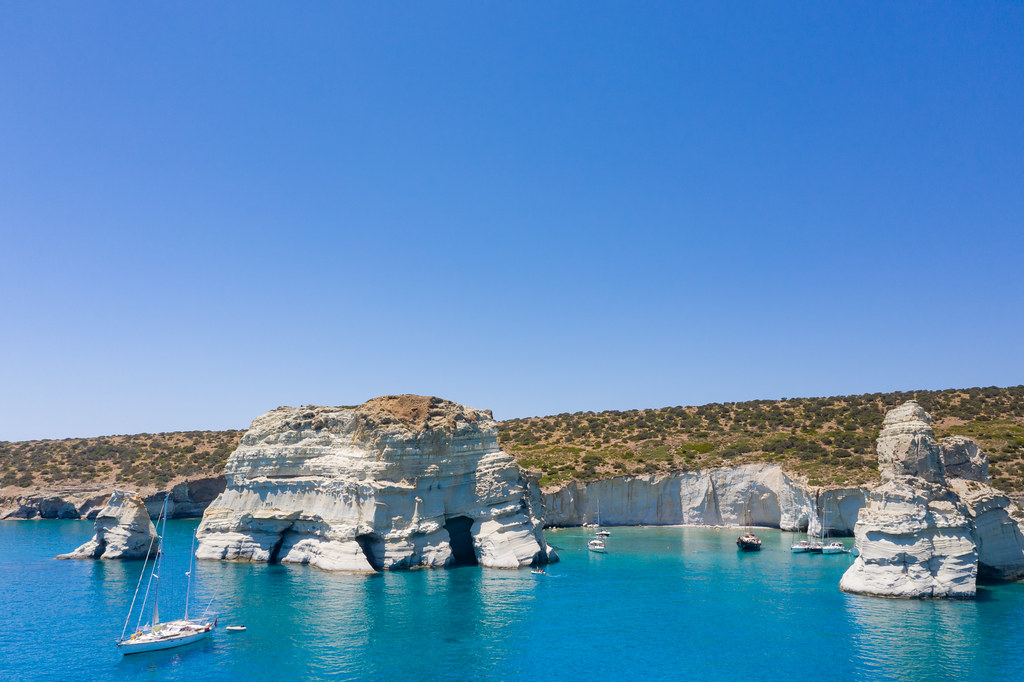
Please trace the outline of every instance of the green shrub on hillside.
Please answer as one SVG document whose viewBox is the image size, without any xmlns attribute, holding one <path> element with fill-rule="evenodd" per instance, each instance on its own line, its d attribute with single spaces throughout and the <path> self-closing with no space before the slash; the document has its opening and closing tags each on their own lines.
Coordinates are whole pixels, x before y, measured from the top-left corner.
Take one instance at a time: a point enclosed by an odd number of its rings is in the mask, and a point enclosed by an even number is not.
<svg viewBox="0 0 1024 682">
<path fill-rule="evenodd" d="M 677 471 L 727 464 L 776 461 L 794 475 L 826 485 L 857 485 L 877 480 L 877 463 L 874 445 L 886 410 L 914 398 L 933 416 L 936 436 L 965 435 L 976 439 L 990 456 L 994 481 L 1008 493 L 1024 494 L 1024 386 L 867 394 L 851 396 L 752 401 L 646 410 L 565 413 L 548 417 L 508 420 L 500 425 L 499 438 L 503 448 L 520 458 L 523 467 L 542 474 L 542 484 L 604 476 Z M 546 449 L 551 445 L 576 446 L 580 452 L 600 454 L 602 461 L 561 452 L 557 471 L 545 466 Z"/>
</svg>

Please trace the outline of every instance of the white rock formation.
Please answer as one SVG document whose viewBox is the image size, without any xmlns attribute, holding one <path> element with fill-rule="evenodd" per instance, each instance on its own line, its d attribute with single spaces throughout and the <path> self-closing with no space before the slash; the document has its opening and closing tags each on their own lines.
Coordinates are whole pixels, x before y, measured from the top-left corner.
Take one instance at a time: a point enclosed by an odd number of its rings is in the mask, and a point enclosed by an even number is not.
<svg viewBox="0 0 1024 682">
<path fill-rule="evenodd" d="M 198 530 L 198 558 L 306 563 L 330 570 L 362 571 L 473 562 L 489 567 L 512 568 L 558 559 L 544 541 L 542 525 L 535 515 L 525 481 L 515 460 L 497 446 L 497 427 L 489 411 L 477 410 L 436 398 L 406 395 L 377 398 L 357 407 L 321 407 L 279 408 L 258 417 L 226 464 L 226 490 L 208 507 Z"/>
<path fill-rule="evenodd" d="M 901 479 L 905 477 L 920 478 L 930 482 L 944 484 L 945 478 L 942 451 L 930 426 L 931 418 L 915 401 L 909 401 L 888 411 L 883 421 L 883 426 L 876 443 L 879 471 L 883 482 Z"/>
<path fill-rule="evenodd" d="M 93 538 L 69 554 L 58 555 L 57 559 L 134 559 L 145 558 L 156 536 L 156 529 L 151 520 L 143 499 L 137 494 L 115 490 L 105 507 L 100 511 L 95 520 L 95 534 Z"/>
<path fill-rule="evenodd" d="M 988 467 L 988 458 L 977 443 L 969 438 L 961 436 L 944 437 L 940 442 L 941 454 L 947 479 L 962 479 L 985 482 L 989 480 Z"/>
<path fill-rule="evenodd" d="M 972 480 L 950 478 L 949 485 L 966 507 L 974 525 L 974 537 L 977 549 L 979 576 L 1004 580 L 1018 580 L 1024 577 L 1024 535 L 1021 530 L 1020 520 L 1024 519 L 1024 513 L 1004 494 L 987 484 Z"/>
<path fill-rule="evenodd" d="M 1001 579 L 1019 579 L 1024 577 L 1024 538 L 1019 523 L 1024 514 L 1008 497 L 988 484 L 988 457 L 973 440 L 959 435 L 941 439 L 940 444 L 949 486 L 966 506 L 974 524 L 974 535 L 977 547 L 979 576 Z"/>
<path fill-rule="evenodd" d="M 750 464 L 666 475 L 625 476 L 588 482 L 574 482 L 542 494 L 545 524 L 557 526 L 569 526 L 600 521 L 602 525 L 692 525 L 715 526 L 743 525 L 745 508 L 749 508 L 752 524 L 796 531 L 817 530 L 820 526 L 819 519 L 824 516 L 831 532 L 851 533 L 859 510 L 864 504 L 864 492 L 858 488 L 821 491 L 808 489 L 785 474 L 777 464 Z"/>
<path fill-rule="evenodd" d="M 884 483 L 871 492 L 855 526 L 855 546 L 859 555 L 841 579 L 840 586 L 844 591 L 890 597 L 973 597 L 976 591 L 977 555 L 972 524 L 966 507 L 946 485 L 941 449 L 934 437 L 930 416 L 913 400 L 887 412 L 877 443 L 880 474 Z"/>
</svg>

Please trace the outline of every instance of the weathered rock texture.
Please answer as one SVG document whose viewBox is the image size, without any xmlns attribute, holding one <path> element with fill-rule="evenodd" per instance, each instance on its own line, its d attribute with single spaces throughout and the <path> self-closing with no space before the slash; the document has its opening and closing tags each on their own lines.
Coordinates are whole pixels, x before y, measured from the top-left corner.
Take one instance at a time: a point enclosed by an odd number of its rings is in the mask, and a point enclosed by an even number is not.
<svg viewBox="0 0 1024 682">
<path fill-rule="evenodd" d="M 932 429 L 930 416 L 913 400 L 887 412 L 877 446 L 882 484 L 871 492 L 855 526 L 855 545 L 859 555 L 839 584 L 844 591 L 892 597 L 974 597 L 979 569 L 999 577 L 1018 577 L 1024 574 L 1024 542 L 1018 525 L 1010 513 L 1019 513 L 1006 497 L 981 481 L 987 478 L 987 459 L 972 440 L 956 436 L 937 443 Z"/>
<path fill-rule="evenodd" d="M 109 488 L 102 489 L 94 488 L 53 490 L 6 496 L 0 496 L 0 520 L 33 519 L 85 519 L 94 520 L 110 498 Z M 164 499 L 168 498 L 167 518 L 199 518 L 213 499 L 224 490 L 225 482 L 223 476 L 193 479 L 178 483 L 169 489 L 156 491 L 143 496 L 152 518 L 156 518 L 164 503 Z"/>
<path fill-rule="evenodd" d="M 279 408 L 256 418 L 226 465 L 226 489 L 206 510 L 198 531 L 198 558 L 306 563 L 330 570 L 362 571 L 473 562 L 490 567 L 513 568 L 557 559 L 547 546 L 522 473 L 512 457 L 498 448 L 496 424 L 489 411 L 478 410 L 440 399 L 408 395 L 377 398 L 355 408 L 312 407 Z"/>
<path fill-rule="evenodd" d="M 961 479 L 985 482 L 989 480 L 988 467 L 988 458 L 977 443 L 971 439 L 961 436 L 952 436 L 941 439 L 940 444 L 943 465 L 947 479 Z"/>
<path fill-rule="evenodd" d="M 857 488 L 824 490 L 810 489 L 786 475 L 777 464 L 750 464 L 667 475 L 627 476 L 588 482 L 574 482 L 542 494 L 543 515 L 546 525 L 568 526 L 599 522 L 605 525 L 696 525 L 717 526 L 742 525 L 747 508 L 753 525 L 775 527 L 785 530 L 819 532 L 822 518 L 831 533 L 851 534 L 859 510 L 865 503 L 865 492 Z"/>
<path fill-rule="evenodd" d="M 71 553 L 59 555 L 57 559 L 136 559 L 145 558 L 151 547 L 156 536 L 156 530 L 151 520 L 144 501 L 138 494 L 114 490 L 107 504 L 96 517 L 94 537 Z"/>
<path fill-rule="evenodd" d="M 169 491 L 156 493 L 145 498 L 146 504 L 152 518 L 157 518 L 166 497 L 167 501 L 167 518 L 197 518 L 202 516 L 205 510 L 225 489 L 225 479 L 222 475 L 217 477 L 193 479 L 174 485 Z"/>
<path fill-rule="evenodd" d="M 0 498 L 0 520 L 33 519 L 66 519 L 95 518 L 109 499 L 109 491 L 50 491 L 16 495 Z"/>
<path fill-rule="evenodd" d="M 974 525 L 974 535 L 977 547 L 979 576 L 1000 579 L 1024 579 L 1024 538 L 1019 523 L 1024 517 L 1024 513 L 1004 494 L 988 484 L 988 458 L 973 440 L 958 435 L 941 439 L 942 456 L 949 486 L 966 506 Z"/>
</svg>

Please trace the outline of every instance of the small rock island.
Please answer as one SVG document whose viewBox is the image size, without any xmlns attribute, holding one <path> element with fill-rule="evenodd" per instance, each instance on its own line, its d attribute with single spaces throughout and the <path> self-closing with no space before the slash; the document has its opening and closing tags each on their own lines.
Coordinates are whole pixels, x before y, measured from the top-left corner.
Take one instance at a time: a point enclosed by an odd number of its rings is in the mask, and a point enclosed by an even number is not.
<svg viewBox="0 0 1024 682">
<path fill-rule="evenodd" d="M 95 533 L 93 538 L 70 553 L 59 555 L 57 559 L 140 559 L 145 558 L 151 547 L 157 533 L 144 501 L 138 494 L 114 489 L 108 502 L 100 511 L 95 520 Z"/>
<path fill-rule="evenodd" d="M 545 542 L 539 511 L 515 458 L 499 449 L 496 424 L 490 411 L 471 408 L 439 398 L 412 395 L 382 396 L 355 407 L 281 407 L 256 418 L 225 466 L 226 489 L 206 510 L 198 531 L 198 559 L 301 563 L 329 570 L 372 572 L 387 569 L 475 564 L 497 568 L 515 568 L 558 560 L 556 554 Z"/>
<path fill-rule="evenodd" d="M 882 484 L 871 491 L 854 527 L 857 558 L 841 579 L 840 588 L 848 592 L 890 597 L 933 597 L 974 598 L 979 572 L 1000 579 L 1017 579 L 1024 576 L 1024 537 L 1011 513 L 1020 513 L 1007 497 L 987 484 L 988 459 L 973 440 L 956 436 L 937 441 L 931 426 L 931 416 L 913 400 L 887 412 L 876 445 Z"/>
</svg>

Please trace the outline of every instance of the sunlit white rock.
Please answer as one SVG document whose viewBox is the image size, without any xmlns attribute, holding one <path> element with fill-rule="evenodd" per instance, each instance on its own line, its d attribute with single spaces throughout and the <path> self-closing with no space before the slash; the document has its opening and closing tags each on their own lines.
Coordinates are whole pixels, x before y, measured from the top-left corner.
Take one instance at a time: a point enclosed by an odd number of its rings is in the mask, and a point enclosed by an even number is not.
<svg viewBox="0 0 1024 682">
<path fill-rule="evenodd" d="M 226 489 L 207 509 L 199 528 L 198 558 L 306 563 L 330 570 L 366 571 L 406 567 L 450 565 L 453 561 L 478 561 L 482 566 L 512 568 L 558 559 L 546 542 L 518 464 L 497 444 L 497 427 L 489 411 L 477 410 L 436 398 L 416 396 L 386 396 L 355 407 L 321 407 L 279 408 L 256 419 L 225 467 Z"/>
<path fill-rule="evenodd" d="M 95 534 L 93 538 L 72 552 L 58 556 L 59 559 L 131 559 L 144 558 L 149 550 L 156 535 L 156 529 L 151 520 L 143 499 L 137 494 L 115 490 L 108 502 L 98 514 L 95 520 Z"/>
<path fill-rule="evenodd" d="M 545 521 L 548 525 L 567 526 L 600 521 L 603 525 L 681 525 L 734 526 L 743 524 L 747 509 L 752 525 L 776 527 L 786 530 L 819 532 L 822 519 L 832 532 L 850 533 L 865 499 L 865 492 L 858 488 L 819 490 L 810 488 L 788 476 L 776 464 L 749 464 L 665 475 L 624 476 L 587 482 L 574 482 L 542 493 Z"/>
<path fill-rule="evenodd" d="M 883 484 L 869 493 L 867 504 L 860 512 L 854 533 L 857 558 L 841 579 L 839 588 L 849 592 L 892 597 L 971 597 L 975 596 L 978 558 L 972 524 L 967 508 L 946 485 L 941 449 L 930 426 L 931 418 L 915 401 L 909 401 L 887 413 L 876 445 Z"/>
</svg>

